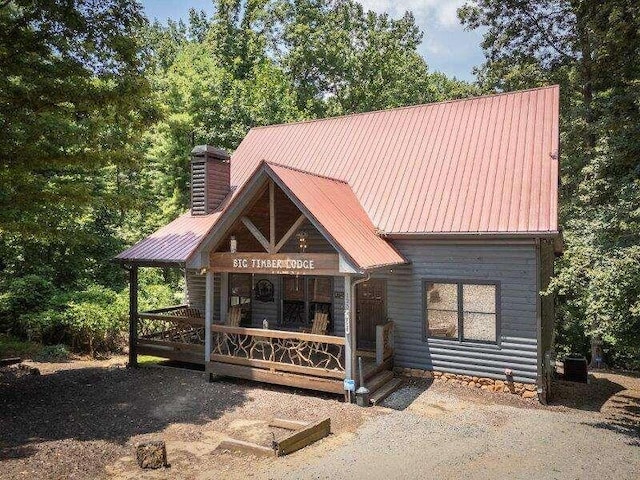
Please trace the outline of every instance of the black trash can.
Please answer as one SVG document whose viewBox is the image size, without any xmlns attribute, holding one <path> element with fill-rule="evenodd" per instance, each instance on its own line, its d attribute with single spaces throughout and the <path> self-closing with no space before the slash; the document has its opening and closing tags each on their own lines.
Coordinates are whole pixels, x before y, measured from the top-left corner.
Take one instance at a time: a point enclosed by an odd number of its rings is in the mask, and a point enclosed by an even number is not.
<svg viewBox="0 0 640 480">
<path fill-rule="evenodd" d="M 585 357 L 574 356 L 564 358 L 564 379 L 568 381 L 587 383 L 588 377 L 587 361 Z"/>
</svg>

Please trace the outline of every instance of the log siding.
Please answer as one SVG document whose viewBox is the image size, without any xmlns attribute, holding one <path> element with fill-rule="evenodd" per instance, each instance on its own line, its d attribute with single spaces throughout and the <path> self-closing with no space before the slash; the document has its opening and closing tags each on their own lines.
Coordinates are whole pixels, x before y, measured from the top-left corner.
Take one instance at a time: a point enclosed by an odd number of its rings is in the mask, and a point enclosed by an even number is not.
<svg viewBox="0 0 640 480">
<path fill-rule="evenodd" d="M 395 365 L 401 367 L 444 371 L 460 374 L 504 379 L 506 368 L 513 370 L 514 381 L 533 382 L 537 376 L 537 278 L 536 245 L 484 244 L 467 244 L 451 242 L 439 244 L 407 239 L 394 241 L 394 246 L 412 262 L 405 266 L 396 267 L 373 275 L 387 280 L 388 317 L 395 322 Z M 423 333 L 425 317 L 423 310 L 423 281 L 436 279 L 458 281 L 462 278 L 469 281 L 496 282 L 500 284 L 500 301 L 498 307 L 500 314 L 500 327 L 496 345 L 444 339 L 424 338 Z"/>
</svg>

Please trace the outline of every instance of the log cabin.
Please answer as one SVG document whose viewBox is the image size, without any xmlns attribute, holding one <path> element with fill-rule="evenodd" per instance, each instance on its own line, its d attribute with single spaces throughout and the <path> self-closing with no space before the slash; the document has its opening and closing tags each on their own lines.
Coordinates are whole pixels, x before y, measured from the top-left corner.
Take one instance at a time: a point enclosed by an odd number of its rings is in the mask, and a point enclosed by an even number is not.
<svg viewBox="0 0 640 480">
<path fill-rule="evenodd" d="M 554 298 L 543 293 L 553 273 L 554 256 L 562 246 L 558 223 L 559 88 L 550 87 L 301 122 L 252 128 L 232 155 L 213 146 L 196 146 L 191 153 L 191 210 L 115 257 L 130 272 L 130 364 L 135 366 L 138 353 L 204 365 L 207 376 L 229 376 L 340 394 L 360 383 L 357 358 L 363 359 L 363 383 L 379 387 L 392 378 L 392 368 L 533 384 L 539 395 L 546 395 L 545 357 L 553 346 Z M 137 312 L 138 267 L 175 267 L 183 270 L 186 288 L 184 304 L 146 312 Z"/>
</svg>

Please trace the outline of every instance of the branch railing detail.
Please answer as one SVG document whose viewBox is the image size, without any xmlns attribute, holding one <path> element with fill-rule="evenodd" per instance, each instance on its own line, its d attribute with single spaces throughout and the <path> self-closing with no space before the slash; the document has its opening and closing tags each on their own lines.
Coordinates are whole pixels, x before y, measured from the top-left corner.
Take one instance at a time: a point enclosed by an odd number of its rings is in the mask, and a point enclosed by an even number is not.
<svg viewBox="0 0 640 480">
<path fill-rule="evenodd" d="M 205 341 L 205 321 L 203 316 L 198 309 L 183 304 L 174 306 L 138 313 L 138 338 L 141 340 L 149 340 L 157 342 L 169 342 L 199 345 L 204 345 Z"/>
<path fill-rule="evenodd" d="M 386 323 L 376 326 L 376 363 L 379 365 L 392 356 L 394 352 L 394 321 L 387 321 Z"/>
<path fill-rule="evenodd" d="M 212 325 L 212 344 L 211 361 L 268 369 L 272 371 L 280 371 L 334 378 L 345 379 L 344 354 L 345 339 L 341 337 L 286 331 L 252 328 L 232 327 L 224 325 Z"/>
</svg>

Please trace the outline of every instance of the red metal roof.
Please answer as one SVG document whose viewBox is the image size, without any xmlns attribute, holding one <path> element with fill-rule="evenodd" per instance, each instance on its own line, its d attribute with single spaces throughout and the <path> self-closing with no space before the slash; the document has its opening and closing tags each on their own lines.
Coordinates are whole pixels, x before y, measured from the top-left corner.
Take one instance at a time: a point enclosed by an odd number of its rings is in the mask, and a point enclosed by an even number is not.
<svg viewBox="0 0 640 480">
<path fill-rule="evenodd" d="M 374 231 L 389 234 L 550 234 L 557 233 L 559 88 L 552 86 L 537 89 L 289 124 L 252 128 L 231 159 L 231 185 L 235 196 L 264 160 L 326 230 L 362 266 L 383 264 L 399 254 Z M 222 211 L 204 216 L 183 215 L 116 257 L 120 260 L 153 263 L 186 262 L 213 228 Z"/>
<path fill-rule="evenodd" d="M 158 264 L 183 263 L 187 260 L 205 238 L 219 217 L 221 212 L 217 212 L 207 215 L 199 215 L 193 216 L 190 212 L 184 214 L 115 257 L 116 259 L 124 262 L 131 261 L 138 263 Z"/>
<path fill-rule="evenodd" d="M 374 226 L 347 183 L 334 179 L 319 176 L 276 164 L 266 164 L 275 176 L 274 180 L 298 200 L 321 228 L 355 264 L 354 266 L 363 269 L 368 269 L 392 264 L 406 263 L 405 259 L 385 240 L 377 234 Z"/>
<path fill-rule="evenodd" d="M 559 91 L 557 85 L 538 89 L 296 123 L 253 128 L 231 158 L 231 185 L 243 184 L 261 160 L 297 168 L 311 173 L 340 179 L 348 183 L 375 226 L 384 233 L 459 233 L 536 234 L 557 232 L 558 137 Z"/>
</svg>

